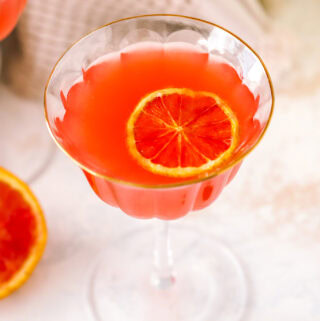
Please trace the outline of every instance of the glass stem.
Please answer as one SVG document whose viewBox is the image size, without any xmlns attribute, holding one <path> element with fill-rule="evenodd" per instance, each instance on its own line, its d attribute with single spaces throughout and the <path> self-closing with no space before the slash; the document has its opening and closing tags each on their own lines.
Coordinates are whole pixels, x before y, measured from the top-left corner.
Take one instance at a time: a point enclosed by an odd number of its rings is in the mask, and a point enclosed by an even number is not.
<svg viewBox="0 0 320 321">
<path fill-rule="evenodd" d="M 164 220 L 157 220 L 156 223 L 155 235 L 154 256 L 154 269 L 152 277 L 152 282 L 157 288 L 161 289 L 165 289 L 173 285 L 175 280 L 173 273 L 173 260 L 172 253 L 169 236 L 169 222 Z"/>
</svg>

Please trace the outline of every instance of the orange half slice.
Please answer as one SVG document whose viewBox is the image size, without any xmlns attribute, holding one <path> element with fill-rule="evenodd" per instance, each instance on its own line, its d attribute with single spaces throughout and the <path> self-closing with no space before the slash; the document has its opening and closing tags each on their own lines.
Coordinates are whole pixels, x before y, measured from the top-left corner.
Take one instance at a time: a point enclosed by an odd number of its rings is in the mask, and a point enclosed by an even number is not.
<svg viewBox="0 0 320 321">
<path fill-rule="evenodd" d="M 5 297 L 18 288 L 27 280 L 39 261 L 43 253 L 45 247 L 47 236 L 47 231 L 44 217 L 39 204 L 35 197 L 27 185 L 12 174 L 4 169 L 0 167 L 0 299 Z"/>
<path fill-rule="evenodd" d="M 201 91 L 194 91 L 184 88 L 167 88 L 150 93 L 139 102 L 129 119 L 127 125 L 127 141 L 131 155 L 146 169 L 157 174 L 175 177 L 186 177 L 198 175 L 212 170 L 223 162 L 230 158 L 237 144 L 238 138 L 238 122 L 235 114 L 223 100 L 213 93 Z"/>
</svg>

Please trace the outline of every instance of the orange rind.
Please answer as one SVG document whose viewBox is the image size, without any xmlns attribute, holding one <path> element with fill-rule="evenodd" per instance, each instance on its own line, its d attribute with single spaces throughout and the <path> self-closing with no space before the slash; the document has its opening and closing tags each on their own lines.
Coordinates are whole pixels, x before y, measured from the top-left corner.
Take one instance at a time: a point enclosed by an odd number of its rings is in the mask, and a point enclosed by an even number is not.
<svg viewBox="0 0 320 321">
<path fill-rule="evenodd" d="M 184 88 L 167 88 L 152 92 L 142 99 L 131 114 L 127 124 L 127 142 L 130 153 L 142 167 L 156 174 L 174 177 L 189 177 L 211 172 L 217 167 L 230 158 L 238 142 L 238 121 L 235 114 L 225 101 L 215 94 L 204 91 L 195 91 Z"/>
</svg>

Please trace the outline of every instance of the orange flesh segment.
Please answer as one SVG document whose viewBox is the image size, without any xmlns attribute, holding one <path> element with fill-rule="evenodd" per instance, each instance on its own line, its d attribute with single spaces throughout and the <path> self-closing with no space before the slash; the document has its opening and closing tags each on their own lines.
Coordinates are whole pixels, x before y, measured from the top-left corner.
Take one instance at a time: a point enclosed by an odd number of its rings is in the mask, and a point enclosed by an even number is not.
<svg viewBox="0 0 320 321">
<path fill-rule="evenodd" d="M 0 284 L 8 281 L 23 264 L 36 240 L 36 221 L 30 207 L 18 192 L 3 182 L 0 182 Z"/>
<path fill-rule="evenodd" d="M 237 142 L 238 122 L 231 109 L 217 96 L 211 93 L 203 92 L 196 92 L 182 88 L 169 88 L 151 93 L 140 102 L 130 117 L 127 128 L 129 149 L 141 165 L 156 173 L 171 176 L 180 176 L 184 177 L 198 174 L 204 171 L 212 170 L 216 166 L 230 157 Z"/>
<path fill-rule="evenodd" d="M 5 297 L 18 288 L 27 280 L 43 253 L 47 237 L 47 233 L 46 226 L 42 211 L 39 204 L 31 191 L 26 184 L 4 169 L 0 167 L 0 299 Z"/>
</svg>

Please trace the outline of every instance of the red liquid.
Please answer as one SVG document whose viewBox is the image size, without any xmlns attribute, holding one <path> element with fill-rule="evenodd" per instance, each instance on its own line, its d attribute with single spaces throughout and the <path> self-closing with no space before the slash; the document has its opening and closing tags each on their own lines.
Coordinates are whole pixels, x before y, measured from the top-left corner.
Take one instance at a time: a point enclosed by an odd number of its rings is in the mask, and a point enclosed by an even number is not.
<svg viewBox="0 0 320 321">
<path fill-rule="evenodd" d="M 93 171 L 118 179 L 133 183 L 153 185 L 181 183 L 192 178 L 175 178 L 155 174 L 141 167 L 129 152 L 126 141 L 126 126 L 130 115 L 141 99 L 151 92 L 168 87 L 187 88 L 197 91 L 213 92 L 225 100 L 235 113 L 239 123 L 239 144 L 230 160 L 230 163 L 243 148 L 247 148 L 254 143 L 262 130 L 261 125 L 253 118 L 258 106 L 258 101 L 242 82 L 239 76 L 231 66 L 190 45 L 172 44 L 166 45 L 149 43 L 133 46 L 120 53 L 111 54 L 82 73 L 84 79 L 73 85 L 67 93 L 61 93 L 61 98 L 66 111 L 62 119 L 56 117 L 54 133 L 64 148 L 78 161 Z M 200 183 L 173 189 L 148 189 L 126 186 L 110 182 L 87 173 L 87 177 L 94 190 L 103 200 L 112 205 L 120 207 L 124 212 L 137 217 L 156 217 L 171 219 L 185 215 L 189 211 L 207 206 L 218 196 L 225 185 L 232 179 L 239 165 L 210 180 Z"/>
</svg>

